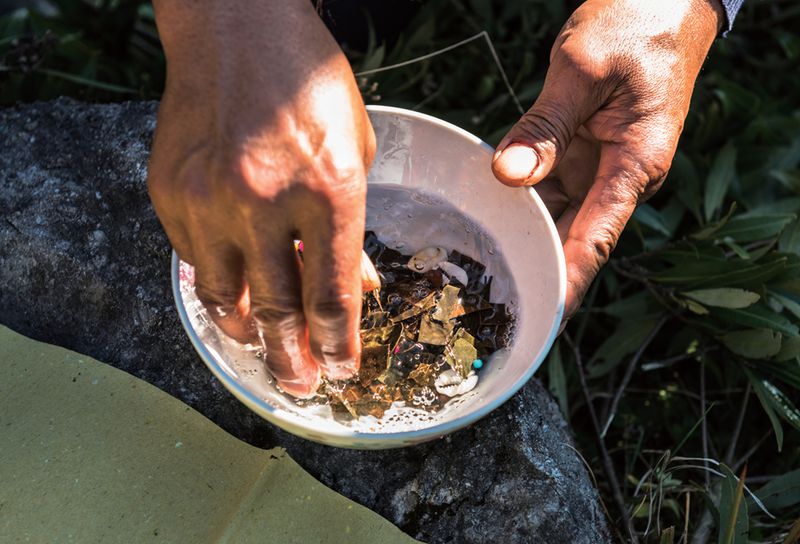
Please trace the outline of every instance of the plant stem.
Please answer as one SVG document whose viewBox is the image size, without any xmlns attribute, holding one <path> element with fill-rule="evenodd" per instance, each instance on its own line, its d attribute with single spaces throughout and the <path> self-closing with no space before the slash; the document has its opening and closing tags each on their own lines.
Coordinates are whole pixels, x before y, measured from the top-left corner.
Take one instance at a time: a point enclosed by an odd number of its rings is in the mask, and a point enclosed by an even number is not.
<svg viewBox="0 0 800 544">
<path fill-rule="evenodd" d="M 738 440 L 743 424 L 750 395 L 750 386 L 748 382 L 748 385 L 743 396 L 741 406 L 736 425 L 723 461 L 729 465 L 733 462 L 733 458 Z"/>
<path fill-rule="evenodd" d="M 629 362 L 622 380 L 615 394 L 611 403 L 608 417 L 601 431 L 601 438 L 604 438 L 616 414 L 620 400 L 633 375 L 635 369 L 645 350 L 653 340 L 664 325 L 668 320 L 668 316 L 664 316 L 655 326 Z"/>
<path fill-rule="evenodd" d="M 700 370 L 700 393 L 701 413 L 705 413 L 706 409 L 705 367 L 706 360 L 704 356 L 701 361 Z M 707 420 L 704 416 L 701 421 L 701 436 L 703 457 L 708 459 L 708 437 Z M 710 491 L 710 476 L 708 471 L 704 471 L 706 492 Z M 708 465 L 705 460 L 703 463 L 707 469 Z"/>
<path fill-rule="evenodd" d="M 769 430 L 742 456 L 730 467 L 733 472 L 736 472 L 755 452 L 772 433 L 774 431 Z"/>
<path fill-rule="evenodd" d="M 569 334 L 565 332 L 563 336 L 565 340 L 570 346 L 572 350 L 582 391 L 585 398 L 601 456 L 604 469 L 608 478 L 614 500 L 622 517 L 630 542 L 634 544 L 638 544 L 639 541 L 627 511 L 618 480 L 611 460 L 600 432 L 599 422 L 591 400 L 579 349 L 573 342 Z"/>
</svg>

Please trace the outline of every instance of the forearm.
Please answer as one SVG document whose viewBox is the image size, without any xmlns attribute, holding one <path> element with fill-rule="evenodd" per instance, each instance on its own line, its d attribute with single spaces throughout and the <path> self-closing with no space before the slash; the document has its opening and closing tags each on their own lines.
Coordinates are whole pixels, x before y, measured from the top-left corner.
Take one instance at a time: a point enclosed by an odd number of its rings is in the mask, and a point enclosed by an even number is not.
<svg viewBox="0 0 800 544">
<path fill-rule="evenodd" d="M 234 83 L 245 79 L 260 86 L 266 91 L 280 85 L 281 81 L 295 80 L 314 68 L 314 64 L 295 52 L 307 51 L 310 44 L 330 55 L 341 53 L 308 0 L 267 0 L 256 2 L 241 0 L 154 0 L 156 20 L 168 64 L 168 78 L 171 82 L 192 85 L 197 90 L 212 84 Z M 259 74 L 262 80 L 253 82 L 253 74 Z"/>
</svg>

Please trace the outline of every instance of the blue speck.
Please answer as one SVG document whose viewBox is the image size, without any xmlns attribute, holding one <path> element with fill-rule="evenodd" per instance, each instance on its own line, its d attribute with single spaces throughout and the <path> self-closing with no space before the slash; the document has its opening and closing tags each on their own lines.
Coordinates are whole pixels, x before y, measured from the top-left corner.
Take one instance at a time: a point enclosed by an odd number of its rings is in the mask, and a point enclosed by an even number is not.
<svg viewBox="0 0 800 544">
<path fill-rule="evenodd" d="M 477 359 L 473 361 L 472 365 L 476 370 L 482 368 L 483 364 L 484 364 L 482 360 L 481 359 Z"/>
</svg>

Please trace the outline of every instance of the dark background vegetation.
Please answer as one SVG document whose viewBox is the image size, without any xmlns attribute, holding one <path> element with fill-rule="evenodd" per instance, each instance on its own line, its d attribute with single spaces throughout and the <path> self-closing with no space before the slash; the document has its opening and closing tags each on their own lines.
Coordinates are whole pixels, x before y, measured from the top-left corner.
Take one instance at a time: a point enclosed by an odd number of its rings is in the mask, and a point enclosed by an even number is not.
<svg viewBox="0 0 800 544">
<path fill-rule="evenodd" d="M 800 334 L 800 86 L 800 5 L 791 0 L 749 0 L 729 38 L 716 41 L 698 83 L 678 153 L 664 189 L 636 212 L 615 253 L 540 372 L 572 426 L 579 448 L 593 473 L 619 539 L 652 542 L 796 542 L 800 509 Z M 144 1 L 54 0 L 50 2 L 0 2 L 0 103 L 6 105 L 67 95 L 90 101 L 158 99 L 164 82 L 164 62 L 150 4 Z M 530 106 L 541 87 L 552 40 L 576 3 L 557 0 L 428 0 L 402 12 L 409 21 L 397 33 L 372 31 L 386 22 L 385 10 L 402 2 L 388 0 L 357 39 L 341 23 L 336 32 L 351 34 L 346 50 L 357 72 L 413 59 L 487 30 L 523 106 Z M 518 116 L 485 41 L 478 39 L 452 51 L 405 67 L 358 78 L 366 102 L 408 107 L 442 117 L 496 143 Z M 746 489 L 736 480 L 746 467 Z M 327 12 L 335 25 L 339 14 Z"/>
</svg>

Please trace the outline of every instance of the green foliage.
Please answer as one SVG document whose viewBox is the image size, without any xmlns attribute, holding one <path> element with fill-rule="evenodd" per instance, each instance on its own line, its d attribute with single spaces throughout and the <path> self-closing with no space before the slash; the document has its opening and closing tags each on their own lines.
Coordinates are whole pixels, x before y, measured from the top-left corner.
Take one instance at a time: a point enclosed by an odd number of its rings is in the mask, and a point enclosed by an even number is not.
<svg viewBox="0 0 800 544">
<path fill-rule="evenodd" d="M 165 62 L 160 46 L 150 3 L 138 0 L 51 0 L 51 9 L 40 11 L 22 7 L 0 18 L 0 104 L 12 104 L 18 101 L 47 100 L 63 94 L 91 101 L 107 101 L 151 98 L 158 98 L 163 88 Z"/>
<path fill-rule="evenodd" d="M 603 439 L 622 489 L 626 513 L 639 536 L 649 542 L 683 542 L 683 528 L 688 521 L 689 535 L 706 542 L 783 541 L 800 512 L 800 410 L 800 157 L 800 9 L 789 1 L 747 2 L 730 37 L 716 41 L 698 82 L 674 164 L 662 191 L 636 211 L 615 252 L 544 366 L 548 386 L 572 425 L 578 445 L 593 468 L 619 534 L 625 533 L 584 398 L 575 357 L 580 357 L 601 426 L 609 422 Z M 164 64 L 148 2 L 58 0 L 49 16 L 22 9 L 0 19 L 0 103 L 50 98 L 64 93 L 92 101 L 157 97 L 163 85 Z M 562 0 L 428 0 L 396 42 L 381 44 L 373 34 L 367 51 L 348 51 L 356 73 L 406 61 L 487 31 L 520 102 L 529 107 L 542 87 L 552 41 L 576 3 Z M 495 145 L 519 116 L 485 40 L 476 39 L 457 49 L 399 68 L 356 78 L 367 103 L 384 103 L 423 111 L 451 121 Z M 748 464 L 747 490 L 733 476 Z M 629 382 L 623 380 L 629 366 L 633 371 Z"/>
<path fill-rule="evenodd" d="M 721 465 L 721 471 L 724 477 L 721 487 L 721 492 L 718 509 L 720 530 L 717 544 L 747 544 L 748 540 L 747 536 L 749 531 L 747 509 L 747 503 L 743 499 L 744 490 L 743 486 L 744 480 L 736 477 L 728 467 Z"/>
</svg>

